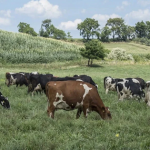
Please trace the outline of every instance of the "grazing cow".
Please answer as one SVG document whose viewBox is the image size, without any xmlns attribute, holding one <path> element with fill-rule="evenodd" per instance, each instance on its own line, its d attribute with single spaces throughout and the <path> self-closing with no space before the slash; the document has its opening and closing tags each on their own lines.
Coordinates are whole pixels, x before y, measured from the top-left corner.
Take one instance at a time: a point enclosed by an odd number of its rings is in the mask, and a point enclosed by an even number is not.
<svg viewBox="0 0 150 150">
<path fill-rule="evenodd" d="M 145 101 L 149 107 L 150 105 L 150 81 L 148 81 L 146 82 L 145 93 L 146 93 L 145 96 Z"/>
<path fill-rule="evenodd" d="M 135 77 L 137 78 L 134 79 L 137 79 L 140 83 L 142 89 L 145 89 L 146 83 L 142 78 Z"/>
<path fill-rule="evenodd" d="M 127 79 L 123 79 L 123 81 L 117 82 L 115 88 L 116 86 L 116 90 L 118 94 L 118 99 L 122 101 L 124 98 L 128 98 L 137 97 L 139 101 L 141 101 L 139 100 L 143 97 L 145 97 L 145 93 L 144 93 L 138 80 L 134 78 L 125 78 Z"/>
<path fill-rule="evenodd" d="M 17 88 L 18 85 L 23 86 L 21 85 L 26 85 L 27 87 L 28 84 L 26 80 L 25 79 L 25 75 L 22 73 L 11 73 L 7 72 L 5 76 L 6 78 L 5 84 L 9 87 L 11 85 L 15 85 L 15 83 Z"/>
<path fill-rule="evenodd" d="M 46 83 L 52 80 L 53 76 L 52 74 L 31 74 L 30 76 L 26 77 L 26 79 L 29 85 L 28 88 L 28 93 L 31 92 L 32 92 L 32 96 L 35 91 L 40 91 L 44 90 L 45 93 L 45 87 Z"/>
<path fill-rule="evenodd" d="M 0 91 L 0 104 L 5 108 L 9 109 L 10 107 L 10 105 L 8 99 L 9 98 L 5 98 Z"/>
<path fill-rule="evenodd" d="M 60 109 L 69 110 L 78 109 L 77 113 L 76 118 L 79 118 L 81 114 L 82 110 L 83 112 L 85 117 L 87 117 L 89 111 L 96 111 L 102 118 L 103 119 L 111 119 L 111 115 L 109 110 L 108 107 L 105 107 L 101 99 L 95 86 L 92 85 L 86 82 L 80 81 L 51 81 L 46 84 L 46 95 L 48 99 L 48 108 L 47 112 L 49 117 L 54 118 L 54 113 L 56 109 Z"/>
<path fill-rule="evenodd" d="M 117 78 L 113 78 L 109 76 L 105 77 L 104 78 L 104 84 L 105 92 L 107 95 L 108 91 L 116 91 L 116 89 L 115 86 L 116 88 L 116 83 L 119 82 L 125 81 L 123 80 L 125 79 Z M 133 78 L 138 80 L 140 84 L 142 89 L 146 88 L 145 87 L 145 81 L 141 78 Z M 127 79 L 129 78 L 124 78 Z"/>
<path fill-rule="evenodd" d="M 28 82 L 29 84 L 30 82 L 30 88 L 28 88 L 28 92 L 32 92 L 40 89 L 44 91 L 45 93 L 45 87 L 47 82 L 52 81 L 69 81 L 67 80 L 80 81 L 89 82 L 91 83 L 90 77 L 80 79 L 82 78 L 78 77 L 61 77 L 63 78 L 59 77 L 55 77 L 51 74 L 47 74 L 45 75 L 39 74 L 41 75 L 32 75 L 28 80 L 27 78 Z M 94 85 L 95 87 L 95 83 L 93 83 Z"/>
<path fill-rule="evenodd" d="M 90 76 L 84 75 L 74 75 L 73 77 L 79 78 L 80 79 L 84 81 L 85 82 L 87 82 L 93 85 L 97 88 L 98 88 L 98 86 L 93 80 Z"/>
<path fill-rule="evenodd" d="M 107 94 L 109 90 L 112 91 L 116 91 L 116 88 L 115 87 L 117 82 L 123 81 L 123 79 L 115 78 L 113 78 L 109 76 L 105 77 L 104 78 L 104 83 L 105 93 Z"/>
</svg>

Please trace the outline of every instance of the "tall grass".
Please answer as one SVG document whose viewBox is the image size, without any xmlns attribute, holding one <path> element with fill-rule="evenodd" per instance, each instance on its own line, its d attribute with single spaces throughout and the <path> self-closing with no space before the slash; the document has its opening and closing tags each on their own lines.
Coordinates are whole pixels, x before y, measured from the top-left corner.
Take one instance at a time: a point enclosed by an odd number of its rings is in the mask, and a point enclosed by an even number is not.
<svg viewBox="0 0 150 150">
<path fill-rule="evenodd" d="M 50 63 L 56 61 L 63 61 L 67 60 L 68 61 L 77 59 L 81 58 L 80 54 L 79 53 L 79 46 L 65 42 L 60 41 L 52 39 L 48 38 L 50 39 L 39 37 L 34 37 L 30 35 L 19 33 L 13 33 L 5 31 L 0 30 L 0 55 L 1 61 L 4 60 L 2 61 L 13 63 Z"/>
</svg>

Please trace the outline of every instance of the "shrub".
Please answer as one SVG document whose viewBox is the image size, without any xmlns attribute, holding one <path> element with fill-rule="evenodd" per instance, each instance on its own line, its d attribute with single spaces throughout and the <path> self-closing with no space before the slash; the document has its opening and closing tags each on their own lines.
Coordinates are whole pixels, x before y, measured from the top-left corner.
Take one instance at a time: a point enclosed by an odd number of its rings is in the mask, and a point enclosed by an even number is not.
<svg viewBox="0 0 150 150">
<path fill-rule="evenodd" d="M 113 48 L 112 50 L 107 56 L 108 59 L 117 60 L 134 60 L 133 56 L 131 54 L 127 54 L 126 51 L 126 50 L 119 48 Z"/>
</svg>

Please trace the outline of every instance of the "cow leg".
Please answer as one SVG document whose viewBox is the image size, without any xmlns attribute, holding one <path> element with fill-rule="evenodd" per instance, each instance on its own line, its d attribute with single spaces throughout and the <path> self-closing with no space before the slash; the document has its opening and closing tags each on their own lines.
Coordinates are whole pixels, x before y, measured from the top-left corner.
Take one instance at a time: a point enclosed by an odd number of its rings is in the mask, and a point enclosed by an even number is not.
<svg viewBox="0 0 150 150">
<path fill-rule="evenodd" d="M 47 111 L 49 118 L 50 116 L 53 120 L 54 118 L 55 106 L 53 104 L 49 106 Z"/>
<path fill-rule="evenodd" d="M 76 119 L 78 119 L 80 116 L 82 112 L 82 107 L 80 107 L 80 109 L 79 107 L 76 115 Z"/>
<path fill-rule="evenodd" d="M 105 93 L 108 94 L 109 89 L 106 89 Z"/>
<path fill-rule="evenodd" d="M 89 107 L 85 105 L 84 107 L 83 105 L 83 110 L 84 116 L 86 119 L 89 111 Z"/>
<path fill-rule="evenodd" d="M 121 91 L 118 95 L 118 97 L 119 101 L 123 101 L 124 97 L 124 95 Z"/>
</svg>

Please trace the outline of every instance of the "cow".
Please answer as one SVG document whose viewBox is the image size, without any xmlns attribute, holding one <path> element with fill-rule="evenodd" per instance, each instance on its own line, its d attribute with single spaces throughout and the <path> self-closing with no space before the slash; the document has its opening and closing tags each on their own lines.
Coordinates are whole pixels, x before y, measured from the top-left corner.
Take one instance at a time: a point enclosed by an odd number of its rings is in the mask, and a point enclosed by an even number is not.
<svg viewBox="0 0 150 150">
<path fill-rule="evenodd" d="M 28 83 L 28 93 L 31 92 L 32 92 L 32 96 L 35 91 L 44 91 L 45 93 L 45 87 L 46 83 L 52 80 L 53 76 L 52 74 L 31 74 L 31 75 L 27 77 L 26 75 L 26 80 Z"/>
<path fill-rule="evenodd" d="M 95 111 L 100 115 L 102 119 L 111 119 L 111 114 L 107 106 L 106 108 L 101 99 L 95 86 L 94 86 L 89 83 L 81 81 L 74 81 L 68 80 L 70 81 L 51 81 L 46 84 L 46 95 L 48 99 L 48 107 L 47 112 L 49 117 L 54 118 L 54 113 L 56 109 L 60 109 L 69 110 L 78 109 L 76 116 L 77 120 L 79 118 L 83 110 L 83 112 L 85 117 L 87 117 L 88 113 L 91 111 Z"/>
<path fill-rule="evenodd" d="M 10 107 L 10 105 L 8 99 L 9 98 L 5 98 L 0 91 L 0 104 L 5 108 L 9 109 Z"/>
<path fill-rule="evenodd" d="M 145 93 L 145 101 L 148 106 L 150 106 L 150 81 L 148 81 L 146 82 Z"/>
<path fill-rule="evenodd" d="M 137 79 L 140 83 L 142 89 L 145 89 L 146 85 L 146 82 L 141 78 L 137 77 L 134 79 Z"/>
<path fill-rule="evenodd" d="M 74 75 L 73 77 L 79 78 L 80 79 L 84 81 L 85 82 L 87 82 L 93 85 L 97 88 L 98 88 L 98 86 L 93 80 L 90 76 L 84 75 Z"/>
<path fill-rule="evenodd" d="M 116 88 L 115 87 L 117 82 L 121 82 L 125 80 L 122 78 L 113 78 L 110 76 L 106 76 L 108 77 L 104 77 L 104 84 L 105 92 L 107 95 L 108 91 L 116 91 Z M 140 84 L 142 89 L 146 88 L 145 87 L 145 83 L 146 84 L 144 80 L 141 78 L 133 78 L 138 80 Z M 129 78 L 124 78 L 127 79 Z"/>
<path fill-rule="evenodd" d="M 47 82 L 52 81 L 69 81 L 67 80 L 80 81 L 89 82 L 91 83 L 90 77 L 82 78 L 82 79 L 79 77 L 55 77 L 51 74 L 48 74 L 44 75 L 41 74 L 37 75 L 32 75 L 28 80 L 27 78 L 28 82 L 29 84 L 30 82 L 30 88 L 28 88 L 28 92 L 32 92 L 41 89 L 39 90 L 43 90 L 45 94 L 45 88 Z M 93 83 L 95 87 L 96 87 L 95 83 Z"/>
<path fill-rule="evenodd" d="M 135 97 L 138 98 L 139 102 L 140 100 L 140 99 L 145 97 L 145 94 L 141 87 L 141 86 L 138 80 L 134 78 L 127 78 L 123 79 L 123 81 L 120 81 L 116 83 L 115 87 L 118 94 L 118 98 L 121 102 L 124 98 L 131 98 Z"/>
<path fill-rule="evenodd" d="M 11 73 L 7 72 L 5 76 L 6 78 L 5 84 L 9 87 L 11 85 L 16 85 L 17 88 L 19 84 L 21 86 L 24 85 L 28 86 L 28 84 L 26 80 L 25 79 L 25 75 L 22 73 Z"/>
</svg>

